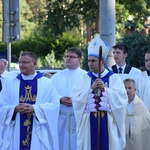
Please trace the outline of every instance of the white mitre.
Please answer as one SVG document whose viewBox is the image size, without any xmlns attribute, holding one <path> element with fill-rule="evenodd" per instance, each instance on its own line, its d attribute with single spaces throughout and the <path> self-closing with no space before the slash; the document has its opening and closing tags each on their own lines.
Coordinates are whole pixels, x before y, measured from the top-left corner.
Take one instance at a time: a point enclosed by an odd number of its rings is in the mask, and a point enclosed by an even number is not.
<svg viewBox="0 0 150 150">
<path fill-rule="evenodd" d="M 102 59 L 105 60 L 109 52 L 110 47 L 109 46 L 106 42 L 102 41 L 99 34 L 95 36 L 94 39 L 92 39 L 88 46 L 88 56 L 92 56 L 99 57 L 99 47 L 102 46 Z"/>
</svg>

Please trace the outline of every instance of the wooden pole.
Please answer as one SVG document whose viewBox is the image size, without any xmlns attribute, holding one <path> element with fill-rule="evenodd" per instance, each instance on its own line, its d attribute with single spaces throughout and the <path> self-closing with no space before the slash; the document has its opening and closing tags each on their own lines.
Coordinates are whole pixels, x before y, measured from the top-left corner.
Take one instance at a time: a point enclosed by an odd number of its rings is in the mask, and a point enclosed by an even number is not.
<svg viewBox="0 0 150 150">
<path fill-rule="evenodd" d="M 98 78 L 101 78 L 101 67 L 102 53 L 102 46 L 100 46 L 99 49 L 99 59 L 98 68 L 99 66 L 98 71 Z M 97 115 L 98 119 L 98 150 L 100 150 L 100 125 L 101 113 L 102 112 L 98 111 L 98 117 Z M 101 93 L 101 89 L 99 87 L 97 90 L 97 95 L 98 105 L 99 105 Z"/>
</svg>

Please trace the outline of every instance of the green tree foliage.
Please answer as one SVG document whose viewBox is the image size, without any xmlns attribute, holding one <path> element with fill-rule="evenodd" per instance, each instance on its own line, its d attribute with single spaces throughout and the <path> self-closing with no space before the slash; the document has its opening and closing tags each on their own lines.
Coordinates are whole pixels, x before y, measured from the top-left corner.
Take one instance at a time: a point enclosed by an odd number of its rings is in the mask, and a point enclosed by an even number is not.
<svg viewBox="0 0 150 150">
<path fill-rule="evenodd" d="M 125 32 L 124 27 L 128 17 L 130 13 L 129 14 L 129 10 L 125 9 L 124 4 L 119 4 L 117 1 L 116 3 L 116 31 L 117 35 L 116 33 L 117 37 L 115 38 L 119 38 L 125 34 Z"/>
<path fill-rule="evenodd" d="M 20 1 L 20 15 L 21 31 L 21 38 L 25 38 L 28 37 L 34 28 L 35 26 L 34 22 L 31 21 L 32 15 L 32 13 L 29 6 L 26 2 L 27 1 L 21 0 Z M 2 41 L 2 24 L 3 20 L 2 15 L 3 17 L 2 6 L 2 0 L 0 0 L 0 34 L 1 34 L 0 38 Z"/>
<path fill-rule="evenodd" d="M 128 61 L 126 62 L 132 66 L 134 66 L 141 69 L 145 66 L 144 57 L 145 53 L 150 49 L 150 35 L 148 36 L 144 36 L 146 35 L 142 33 L 144 32 L 134 32 L 133 34 L 129 34 L 125 35 L 123 39 L 119 42 L 122 42 L 126 44 L 127 46 L 128 44 L 129 49 L 129 53 L 126 61 Z"/>
<path fill-rule="evenodd" d="M 62 68 L 64 63 L 62 62 L 64 61 L 57 60 L 55 59 L 55 55 L 54 51 L 51 51 L 51 54 L 47 54 L 49 55 L 45 56 L 44 62 L 45 64 L 43 65 L 47 67 L 45 68 Z"/>
<path fill-rule="evenodd" d="M 67 31 L 63 33 L 61 34 L 63 35 L 58 35 L 56 40 L 55 41 L 54 45 L 56 46 L 53 48 L 55 52 L 55 55 L 56 59 L 60 60 L 61 59 L 63 58 L 64 54 L 64 53 L 68 48 L 73 47 L 79 47 L 81 40 L 81 39 L 78 35 L 80 34 L 77 34 L 77 30 L 75 33 L 75 30 L 71 30 L 73 31 Z"/>
<path fill-rule="evenodd" d="M 55 52 L 55 59 L 60 60 L 62 60 L 65 52 L 68 48 L 73 47 L 79 47 L 80 42 L 81 40 L 76 33 L 77 32 L 71 31 L 73 32 L 69 31 L 71 32 L 66 32 L 62 33 L 62 35 L 57 36 L 56 40 L 53 35 L 48 37 L 39 36 L 38 33 L 35 37 L 35 35 L 30 36 L 29 38 L 23 39 L 19 42 L 13 42 L 12 45 L 12 54 L 18 56 L 19 56 L 21 50 L 22 51 L 30 51 L 35 52 L 38 57 L 44 57 L 49 54 L 51 54 L 52 50 Z M 0 43 L 0 49 L 6 49 L 7 47 L 6 43 Z"/>
<path fill-rule="evenodd" d="M 0 41 L 2 38 L 2 23 L 3 19 L 2 16 L 3 18 L 2 11 L 2 0 L 0 0 Z"/>
<path fill-rule="evenodd" d="M 71 0 L 48 0 L 48 4 L 47 8 L 48 12 L 48 17 L 45 23 L 46 30 L 48 29 L 47 28 L 51 27 L 52 31 L 57 35 L 67 30 L 69 30 L 75 27 L 79 28 L 81 26 L 80 22 L 81 18 L 88 26 L 94 24 L 97 26 L 99 19 L 98 20 L 99 10 L 99 0 L 90 1 L 88 0 L 75 0 L 77 1 Z M 127 20 L 129 15 L 130 15 L 134 16 L 133 21 L 135 25 L 135 27 L 141 29 L 144 25 L 145 20 L 147 20 L 147 18 L 150 14 L 150 12 L 147 8 L 147 0 L 132 0 L 132 4 L 130 0 L 123 1 L 125 0 L 116 0 L 116 18 L 117 30 L 118 32 L 122 32 L 122 28 L 124 28 L 124 25 Z M 98 31 L 97 29 L 96 32 Z"/>
<path fill-rule="evenodd" d="M 132 3 L 131 0 L 116 0 L 116 24 L 121 24 L 119 23 L 124 24 L 127 20 L 129 15 L 132 15 L 133 17 L 133 21 L 134 23 L 136 28 L 139 29 L 143 28 L 144 24 L 147 19 L 148 16 L 150 16 L 150 10 L 148 8 L 147 0 L 132 0 Z"/>
<path fill-rule="evenodd" d="M 88 44 L 84 46 L 86 47 L 83 48 L 83 55 L 82 68 L 87 71 L 89 70 L 88 63 Z"/>
<path fill-rule="evenodd" d="M 26 0 L 26 2 L 27 2 L 29 6 L 31 11 L 32 11 L 32 20 L 38 25 L 42 25 L 45 20 L 46 20 L 47 10 L 46 8 L 47 4 L 47 0 Z"/>
<path fill-rule="evenodd" d="M 45 27 L 47 31 L 47 28 L 51 27 L 52 31 L 57 35 L 58 35 L 66 31 L 71 30 L 76 27 L 76 28 L 80 28 L 80 21 L 83 20 L 87 23 L 92 23 L 96 21 L 97 11 L 96 12 L 98 6 L 97 4 L 97 0 L 92 1 L 86 0 L 48 0 L 48 7 L 47 5 L 48 13 L 48 17 L 45 23 Z"/>
<path fill-rule="evenodd" d="M 21 30 L 21 37 L 22 39 L 25 38 L 29 37 L 35 27 L 35 24 L 32 20 L 31 22 L 32 14 L 32 13 L 29 6 L 26 2 L 27 1 L 21 0 L 20 1 L 20 16 Z"/>
<path fill-rule="evenodd" d="M 98 24 L 99 4 L 99 0 L 92 0 L 94 1 L 86 0 L 24 0 L 20 0 L 21 8 L 21 42 L 12 42 L 12 54 L 18 56 L 19 56 L 20 51 L 25 51 L 27 50 L 35 52 L 41 59 L 39 64 L 43 65 L 44 60 L 49 58 L 54 60 L 63 61 L 63 56 L 66 50 L 71 47 L 78 47 L 84 49 L 82 44 L 81 46 L 83 35 L 81 37 L 81 29 L 85 25 L 90 26 L 94 24 Z M 129 15 L 134 15 L 133 22 L 138 30 L 143 28 L 144 23 L 149 15 L 149 10 L 146 8 L 149 8 L 150 4 L 149 0 L 133 0 L 131 4 L 131 0 L 116 0 L 116 25 L 117 33 L 123 33 L 121 37 L 123 37 L 124 33 L 124 25 Z M 149 47 L 147 43 L 149 37 L 143 37 L 139 35 L 132 37 L 131 35 L 127 35 L 123 41 L 128 41 L 127 43 L 130 47 L 132 54 L 129 56 L 137 57 L 138 54 L 137 51 L 141 51 L 144 53 Z M 143 58 L 139 57 L 139 62 L 133 62 L 132 59 L 127 60 L 134 66 L 139 66 L 143 65 L 142 59 Z M 0 29 L 2 29 L 1 22 L 2 24 L 2 7 L 0 2 Z M 6 49 L 6 43 L 0 42 L 0 49 Z M 141 44 L 140 50 L 136 47 L 136 44 L 140 47 Z M 54 58 L 51 56 L 53 51 Z M 130 43 L 132 39 L 134 42 Z M 144 46 L 145 43 L 148 46 Z M 84 52 L 87 53 L 86 49 Z M 144 44 L 142 45 L 142 41 Z"/>
</svg>

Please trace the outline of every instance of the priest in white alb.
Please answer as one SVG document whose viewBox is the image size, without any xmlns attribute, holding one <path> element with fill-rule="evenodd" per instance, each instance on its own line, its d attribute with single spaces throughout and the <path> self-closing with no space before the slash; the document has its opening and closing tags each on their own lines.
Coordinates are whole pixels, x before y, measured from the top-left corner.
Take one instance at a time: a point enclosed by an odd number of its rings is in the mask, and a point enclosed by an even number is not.
<svg viewBox="0 0 150 150">
<path fill-rule="evenodd" d="M 1 92 L 0 99 L 0 150 L 59 150 L 58 141 L 58 133 L 57 128 L 59 109 L 59 97 L 57 92 L 51 80 L 45 77 L 43 77 L 42 73 L 35 71 L 37 59 L 35 54 L 31 52 L 22 52 L 19 58 L 19 67 L 21 72 L 15 79 L 7 80 L 5 85 Z"/>
<path fill-rule="evenodd" d="M 137 75 L 135 79 L 136 85 L 136 92 L 137 94 L 142 100 L 148 109 L 150 113 L 150 99 L 149 101 L 150 93 L 150 50 L 148 50 L 145 54 L 145 66 L 146 70 Z"/>
<path fill-rule="evenodd" d="M 73 87 L 83 76 L 83 74 L 86 74 L 86 71 L 80 68 L 80 64 L 82 59 L 82 51 L 79 49 L 75 47 L 71 47 L 73 48 L 69 48 L 65 54 L 65 64 L 66 68 L 64 70 L 60 71 L 52 76 L 51 79 L 53 82 L 57 90 L 59 95 L 62 97 L 60 101 L 60 108 L 58 124 L 59 145 L 60 150 L 77 150 L 76 137 L 76 125 L 75 118 L 72 105 L 72 101 L 73 97 L 71 96 L 71 92 Z"/>
<path fill-rule="evenodd" d="M 80 150 L 122 150 L 125 146 L 126 142 L 125 141 L 125 115 L 127 103 L 127 98 L 126 91 L 124 87 L 123 83 L 118 75 L 113 73 L 112 71 L 107 70 L 104 66 L 104 62 L 109 52 L 109 48 L 107 43 L 101 40 L 100 35 L 97 35 L 90 43 L 88 47 L 88 64 L 90 71 L 84 75 L 81 81 L 76 84 L 73 88 L 72 94 L 73 100 L 73 106 L 76 120 L 77 128 L 77 149 Z M 99 47 L 102 46 L 102 57 L 99 64 Z M 100 89 L 101 93 L 102 94 L 98 95 L 98 91 Z M 100 68 L 100 79 L 98 74 Z"/>
</svg>

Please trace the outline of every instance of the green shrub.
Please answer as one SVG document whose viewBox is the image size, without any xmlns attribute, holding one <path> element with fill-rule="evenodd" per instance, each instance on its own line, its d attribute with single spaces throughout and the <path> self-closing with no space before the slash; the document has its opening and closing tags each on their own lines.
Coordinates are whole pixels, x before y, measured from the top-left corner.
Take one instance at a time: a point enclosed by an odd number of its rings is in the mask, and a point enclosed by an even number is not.
<svg viewBox="0 0 150 150">
<path fill-rule="evenodd" d="M 141 69 L 142 68 L 145 66 L 144 56 L 146 52 L 150 49 L 150 35 L 146 36 L 141 32 L 133 32 L 135 33 L 125 35 L 123 39 L 122 38 L 120 42 L 122 42 L 129 46 L 129 52 L 128 56 L 126 60 L 127 64 L 129 64 L 130 65 Z"/>
</svg>

